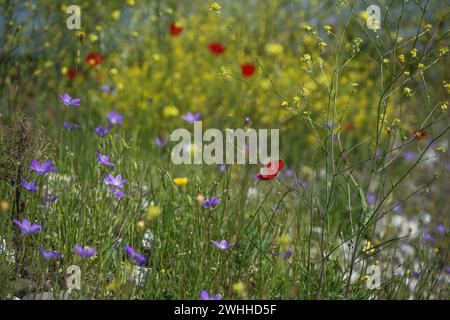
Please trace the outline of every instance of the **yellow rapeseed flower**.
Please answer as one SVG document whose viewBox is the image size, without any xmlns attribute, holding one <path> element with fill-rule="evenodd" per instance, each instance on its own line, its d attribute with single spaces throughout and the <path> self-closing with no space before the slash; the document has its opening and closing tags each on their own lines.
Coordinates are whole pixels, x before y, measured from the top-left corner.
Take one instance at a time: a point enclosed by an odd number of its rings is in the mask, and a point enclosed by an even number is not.
<svg viewBox="0 0 450 320">
<path fill-rule="evenodd" d="M 214 2 L 210 5 L 210 9 L 209 10 L 213 12 L 217 12 L 221 10 L 221 6 L 216 2 Z"/>
<path fill-rule="evenodd" d="M 363 253 L 372 254 L 376 251 L 375 250 L 373 244 L 369 241 L 367 241 L 363 248 Z"/>
</svg>

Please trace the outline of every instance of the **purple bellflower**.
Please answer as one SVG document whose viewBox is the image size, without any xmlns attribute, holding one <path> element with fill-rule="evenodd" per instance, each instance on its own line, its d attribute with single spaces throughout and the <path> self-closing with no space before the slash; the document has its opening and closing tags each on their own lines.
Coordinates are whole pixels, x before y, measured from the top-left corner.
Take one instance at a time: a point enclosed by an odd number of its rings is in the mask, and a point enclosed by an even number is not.
<svg viewBox="0 0 450 320">
<path fill-rule="evenodd" d="M 72 98 L 68 93 L 64 93 L 64 94 L 59 95 L 60 101 L 66 106 L 79 106 L 80 104 L 80 99 L 78 98 Z"/>
<path fill-rule="evenodd" d="M 48 160 L 43 163 L 41 163 L 33 159 L 30 168 L 30 169 L 41 175 L 43 175 L 49 172 L 54 171 L 58 169 L 58 167 L 52 165 L 52 161 L 50 160 Z"/>
<path fill-rule="evenodd" d="M 38 224 L 31 224 L 28 219 L 23 219 L 22 222 L 18 220 L 14 220 L 14 223 L 17 224 L 22 233 L 28 235 L 26 234 L 31 234 L 38 233 L 41 229 L 42 226 Z"/>
</svg>

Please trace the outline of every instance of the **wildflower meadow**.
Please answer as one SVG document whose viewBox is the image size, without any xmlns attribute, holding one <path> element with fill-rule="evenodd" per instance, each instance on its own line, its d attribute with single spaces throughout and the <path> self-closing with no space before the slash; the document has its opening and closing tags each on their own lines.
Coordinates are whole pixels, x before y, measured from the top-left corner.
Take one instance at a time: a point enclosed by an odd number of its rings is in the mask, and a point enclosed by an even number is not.
<svg viewBox="0 0 450 320">
<path fill-rule="evenodd" d="M 148 0 L 100 1 L 0 0 L 0 300 L 60 299 L 225 300 L 285 300 L 448 299 L 450 287 L 450 159 L 449 155 L 450 129 L 448 105 L 450 96 L 449 49 L 449 1 L 419 0 L 276 0 L 204 1 Z"/>
</svg>

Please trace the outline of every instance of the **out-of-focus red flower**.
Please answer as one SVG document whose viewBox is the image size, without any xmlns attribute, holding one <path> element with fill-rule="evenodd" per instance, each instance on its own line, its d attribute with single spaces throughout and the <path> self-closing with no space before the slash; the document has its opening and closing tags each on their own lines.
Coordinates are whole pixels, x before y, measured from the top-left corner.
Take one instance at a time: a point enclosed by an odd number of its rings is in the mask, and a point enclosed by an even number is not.
<svg viewBox="0 0 450 320">
<path fill-rule="evenodd" d="M 175 23 L 171 23 L 170 26 L 169 30 L 171 35 L 173 36 L 177 36 L 182 33 L 183 29 L 182 27 Z"/>
<path fill-rule="evenodd" d="M 354 125 L 351 123 L 345 123 L 343 126 L 344 131 L 350 132 L 351 131 L 354 129 Z"/>
<path fill-rule="evenodd" d="M 65 76 L 70 79 L 73 79 L 77 74 L 77 72 L 72 68 L 68 68 L 66 72 L 65 71 Z"/>
<path fill-rule="evenodd" d="M 427 137 L 428 136 L 426 131 L 424 130 L 414 129 L 413 132 L 414 137 L 419 140 L 425 140 Z"/>
<path fill-rule="evenodd" d="M 225 50 L 225 48 L 221 43 L 217 42 L 213 42 L 208 45 L 209 50 L 214 54 L 218 55 L 222 54 Z"/>
<path fill-rule="evenodd" d="M 279 160 L 274 162 L 270 162 L 265 166 L 267 167 L 260 170 L 260 173 L 263 169 L 265 172 L 258 174 L 257 178 L 260 180 L 273 180 L 276 176 L 282 169 L 284 167 L 284 163 L 283 160 Z"/>
<path fill-rule="evenodd" d="M 89 66 L 94 67 L 98 65 L 103 61 L 103 57 L 99 54 L 94 52 L 92 52 L 88 54 L 86 58 L 86 62 Z"/>
<path fill-rule="evenodd" d="M 251 64 L 242 64 L 241 66 L 241 70 L 243 77 L 252 77 L 254 74 L 255 70 L 255 66 Z"/>
</svg>

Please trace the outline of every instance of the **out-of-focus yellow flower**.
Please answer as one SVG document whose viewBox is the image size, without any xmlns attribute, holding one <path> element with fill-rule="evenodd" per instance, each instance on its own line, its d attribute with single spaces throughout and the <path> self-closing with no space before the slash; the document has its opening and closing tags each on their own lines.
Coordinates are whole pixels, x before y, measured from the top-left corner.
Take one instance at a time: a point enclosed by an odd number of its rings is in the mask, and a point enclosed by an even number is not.
<svg viewBox="0 0 450 320">
<path fill-rule="evenodd" d="M 173 179 L 174 184 L 178 186 L 186 186 L 188 183 L 188 178 L 186 177 L 177 177 Z"/>
<path fill-rule="evenodd" d="M 160 208 L 152 203 L 151 204 L 147 211 L 146 218 L 146 219 L 150 221 L 160 216 L 161 212 Z"/>
<path fill-rule="evenodd" d="M 446 103 L 442 103 L 440 107 L 441 111 L 443 111 L 443 112 L 447 110 L 448 108 L 448 104 Z"/>
<path fill-rule="evenodd" d="M 246 293 L 245 292 L 245 288 L 246 290 L 244 283 L 242 281 L 238 281 L 238 282 L 233 284 L 232 289 L 235 293 L 240 294 Z"/>
<path fill-rule="evenodd" d="M 281 106 L 286 107 L 290 104 L 286 101 L 282 101 Z"/>
<path fill-rule="evenodd" d="M 332 27 L 330 25 L 326 25 L 323 27 L 325 31 L 330 32 L 331 32 Z"/>
<path fill-rule="evenodd" d="M 92 42 L 94 42 L 98 40 L 98 36 L 95 34 L 89 34 L 89 40 Z"/>
<path fill-rule="evenodd" d="M 428 25 L 427 23 L 424 28 L 427 32 L 428 31 L 432 29 L 432 25 L 428 23 Z"/>
<path fill-rule="evenodd" d="M 223 76 L 227 75 L 231 75 L 232 73 L 228 71 L 228 70 L 225 66 L 221 66 L 219 71 L 219 75 Z"/>
<path fill-rule="evenodd" d="M 419 63 L 418 65 L 418 69 L 421 73 L 425 68 L 425 65 L 423 63 Z"/>
<path fill-rule="evenodd" d="M 417 54 L 418 52 L 416 48 L 415 48 L 411 50 L 410 53 L 412 57 L 417 57 Z"/>
<path fill-rule="evenodd" d="M 284 48 L 281 44 L 277 43 L 269 43 L 265 45 L 265 50 L 268 55 L 276 56 L 277 55 L 283 54 L 284 50 Z"/>
<path fill-rule="evenodd" d="M 66 74 L 68 70 L 68 67 L 65 66 L 61 68 L 61 72 L 62 74 Z"/>
<path fill-rule="evenodd" d="M 221 10 L 221 6 L 216 2 L 213 2 L 210 6 L 209 10 L 213 12 L 217 12 Z"/>
<path fill-rule="evenodd" d="M 367 282 L 369 280 L 369 276 L 367 275 L 365 275 L 361 277 L 360 280 L 360 281 L 365 282 Z"/>
<path fill-rule="evenodd" d="M 110 74 L 112 75 L 116 75 L 118 72 L 119 71 L 115 68 L 111 68 L 110 70 Z"/>
<path fill-rule="evenodd" d="M 135 0 L 127 0 L 127 4 L 131 6 L 134 6 L 135 4 Z"/>
<path fill-rule="evenodd" d="M 117 290 L 118 284 L 116 280 L 114 278 L 107 286 L 107 291 L 111 292 L 115 292 Z"/>
<path fill-rule="evenodd" d="M 197 194 L 195 200 L 196 198 L 197 203 L 200 204 L 205 200 L 205 197 L 201 194 Z"/>
<path fill-rule="evenodd" d="M 369 13 L 366 11 L 361 11 L 360 13 L 359 11 L 359 16 L 362 20 L 366 21 L 369 17 Z"/>
<path fill-rule="evenodd" d="M 179 109 L 172 105 L 167 105 L 169 106 L 164 107 L 163 112 L 164 117 L 175 117 L 179 115 Z"/>
<path fill-rule="evenodd" d="M 448 47 L 442 47 L 444 48 L 440 48 L 439 51 L 439 56 L 443 56 L 447 54 L 448 54 L 449 50 Z"/>
<path fill-rule="evenodd" d="M 400 60 L 403 64 L 405 61 L 405 55 L 404 54 L 400 54 L 398 58 L 399 58 L 399 62 Z"/>
<path fill-rule="evenodd" d="M 279 236 L 275 239 L 275 241 L 277 244 L 282 246 L 289 245 L 291 241 L 291 238 L 289 234 L 283 234 Z"/>
<path fill-rule="evenodd" d="M 373 244 L 369 241 L 367 241 L 363 248 L 363 253 L 372 254 L 376 251 L 375 250 Z"/>
<path fill-rule="evenodd" d="M 141 221 L 138 221 L 137 225 L 139 229 L 143 230 L 145 227 L 145 222 L 143 220 L 139 220 Z"/>
<path fill-rule="evenodd" d="M 408 87 L 404 87 L 402 92 L 404 96 L 409 97 L 412 95 L 412 89 L 411 89 Z"/>
<path fill-rule="evenodd" d="M 445 153 L 446 151 L 445 147 L 441 146 L 440 146 L 436 148 L 436 151 L 441 153 Z"/>
<path fill-rule="evenodd" d="M 8 210 L 9 206 L 9 204 L 7 200 L 1 200 L 0 204 L 0 208 L 3 212 L 4 211 Z"/>
<path fill-rule="evenodd" d="M 115 20 L 119 20 L 121 15 L 121 12 L 118 10 L 116 10 L 112 12 L 112 18 Z"/>
<path fill-rule="evenodd" d="M 384 64 L 387 64 L 391 61 L 387 58 L 384 58 L 383 61 Z"/>
</svg>

